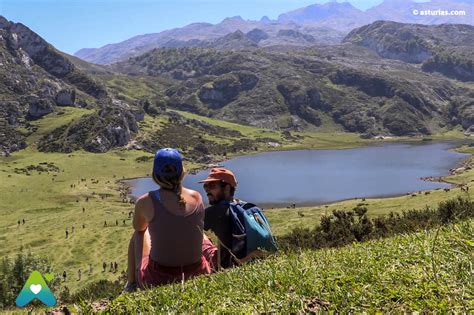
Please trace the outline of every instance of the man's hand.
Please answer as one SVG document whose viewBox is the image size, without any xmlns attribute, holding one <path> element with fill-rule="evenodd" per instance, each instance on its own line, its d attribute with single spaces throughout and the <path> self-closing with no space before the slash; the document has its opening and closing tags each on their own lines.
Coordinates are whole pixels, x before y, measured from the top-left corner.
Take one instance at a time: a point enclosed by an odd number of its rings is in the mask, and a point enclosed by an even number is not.
<svg viewBox="0 0 474 315">
<path fill-rule="evenodd" d="M 246 256 L 244 258 L 240 259 L 239 260 L 240 263 L 243 264 L 255 258 L 263 258 L 267 255 L 266 252 L 264 252 L 260 250 L 257 249 Z"/>
</svg>

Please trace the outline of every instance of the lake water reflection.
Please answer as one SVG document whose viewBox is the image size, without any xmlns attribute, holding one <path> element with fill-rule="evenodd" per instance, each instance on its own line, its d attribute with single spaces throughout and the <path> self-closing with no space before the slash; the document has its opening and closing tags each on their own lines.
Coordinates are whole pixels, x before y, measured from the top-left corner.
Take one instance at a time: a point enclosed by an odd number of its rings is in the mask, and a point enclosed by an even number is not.
<svg viewBox="0 0 474 315">
<path fill-rule="evenodd" d="M 449 169 L 454 167 L 468 155 L 447 150 L 455 145 L 451 143 L 425 143 L 421 144 L 385 143 L 380 145 L 346 150 L 306 150 L 271 152 L 239 157 L 222 163 L 224 167 L 231 169 L 236 175 L 239 183 L 236 196 L 241 199 L 250 201 L 265 207 L 291 204 L 304 205 L 324 203 L 359 197 L 374 197 L 400 195 L 415 191 L 449 187 L 449 185 L 444 183 L 421 181 L 420 177 L 447 175 Z M 129 181 L 132 187 L 132 195 L 138 196 L 157 187 L 149 177 Z M 207 201 L 201 184 L 196 183 L 207 176 L 208 170 L 192 175 L 187 175 L 184 182 L 185 186 L 199 191 Z"/>
</svg>

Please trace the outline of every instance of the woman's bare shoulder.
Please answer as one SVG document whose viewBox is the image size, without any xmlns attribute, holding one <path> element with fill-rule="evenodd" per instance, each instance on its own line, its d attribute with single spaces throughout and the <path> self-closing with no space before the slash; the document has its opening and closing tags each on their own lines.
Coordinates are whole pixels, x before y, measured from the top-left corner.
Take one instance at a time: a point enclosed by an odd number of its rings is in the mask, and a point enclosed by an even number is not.
<svg viewBox="0 0 474 315">
<path fill-rule="evenodd" d="M 193 198 L 197 203 L 202 202 L 202 198 L 201 194 L 197 191 L 185 188 L 187 194 Z"/>
<path fill-rule="evenodd" d="M 153 203 L 149 193 L 146 193 L 142 195 L 136 200 L 135 207 L 136 211 L 137 211 L 141 212 L 147 216 L 152 212 L 150 212 L 153 208 Z"/>
<path fill-rule="evenodd" d="M 138 198 L 135 203 L 137 205 L 144 205 L 151 202 L 151 198 L 148 192 L 138 197 Z"/>
</svg>

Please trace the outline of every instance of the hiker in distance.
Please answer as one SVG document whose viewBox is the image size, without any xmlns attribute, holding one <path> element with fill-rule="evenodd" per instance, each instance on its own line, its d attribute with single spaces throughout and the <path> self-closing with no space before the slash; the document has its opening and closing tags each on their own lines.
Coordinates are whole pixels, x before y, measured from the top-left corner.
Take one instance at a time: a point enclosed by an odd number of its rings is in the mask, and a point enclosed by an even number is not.
<svg viewBox="0 0 474 315">
<path fill-rule="evenodd" d="M 165 284 L 188 279 L 198 275 L 211 273 L 210 263 L 203 253 L 212 251 L 213 244 L 208 239 L 203 239 L 204 209 L 201 196 L 198 192 L 182 187 L 182 181 L 185 175 L 181 155 L 176 149 L 166 148 L 158 151 L 155 155 L 152 174 L 153 180 L 158 184 L 160 188 L 142 195 L 136 202 L 133 220 L 134 232 L 129 244 L 128 255 L 127 284 L 124 290 L 128 292 L 135 290 L 137 286 L 141 288 Z"/>
<path fill-rule="evenodd" d="M 213 168 L 206 179 L 199 182 L 204 183 L 203 187 L 207 195 L 210 206 L 205 211 L 205 219 L 204 228 L 206 231 L 210 230 L 216 235 L 219 240 L 219 253 L 214 247 L 208 247 L 209 252 L 205 255 L 210 257 L 213 264 L 213 269 L 216 270 L 220 267 L 227 268 L 242 264 L 257 257 L 263 257 L 266 253 L 260 249 L 271 252 L 276 251 L 276 243 L 272 235 L 268 221 L 261 210 L 253 204 L 244 202 L 234 197 L 237 185 L 237 181 L 235 176 L 232 171 L 224 168 Z"/>
</svg>

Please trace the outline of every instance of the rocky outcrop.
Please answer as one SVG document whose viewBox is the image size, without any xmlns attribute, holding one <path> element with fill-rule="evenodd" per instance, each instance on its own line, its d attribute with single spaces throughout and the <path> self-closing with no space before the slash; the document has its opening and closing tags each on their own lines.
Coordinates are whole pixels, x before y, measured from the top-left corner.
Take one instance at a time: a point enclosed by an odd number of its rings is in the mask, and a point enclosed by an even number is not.
<svg viewBox="0 0 474 315">
<path fill-rule="evenodd" d="M 141 110 L 137 110 L 139 109 L 136 110 L 132 110 L 131 113 L 136 121 L 139 122 L 144 120 L 145 116 L 145 111 Z"/>
<path fill-rule="evenodd" d="M 97 98 L 105 97 L 106 93 L 105 88 L 83 73 L 79 70 L 75 68 L 74 64 L 37 34 L 21 23 L 13 23 L 0 16 L 0 27 L 1 35 L 4 39 L 9 50 L 15 52 L 25 67 L 30 68 L 34 64 L 38 65 L 47 72 L 57 78 L 77 86 L 81 90 Z"/>
<path fill-rule="evenodd" d="M 233 73 L 238 77 L 241 87 L 242 90 L 250 90 L 254 88 L 258 82 L 259 80 L 256 74 L 253 73 L 249 71 L 241 71 Z"/>
<path fill-rule="evenodd" d="M 343 42 L 348 42 L 366 47 L 375 51 L 381 56 L 385 58 L 396 59 L 412 63 L 421 63 L 432 55 L 430 44 L 416 33 L 416 28 L 406 24 L 382 21 L 378 21 L 373 23 L 356 29 L 352 31 L 344 38 Z"/>
<path fill-rule="evenodd" d="M 38 149 L 41 151 L 71 152 L 75 150 L 82 149 L 90 152 L 101 153 L 106 152 L 114 147 L 126 146 L 131 139 L 132 134 L 138 132 L 138 126 L 134 117 L 129 111 L 114 107 L 106 107 L 98 112 L 81 118 L 79 121 L 67 126 L 63 126 L 44 136 L 39 140 Z"/>
<path fill-rule="evenodd" d="M 307 89 L 291 81 L 286 81 L 277 85 L 277 89 L 284 98 L 288 106 L 290 113 L 298 116 L 310 123 L 318 127 L 321 123 L 321 120 L 316 110 L 324 108 L 324 103 L 321 99 L 320 93 L 314 88 Z"/>
<path fill-rule="evenodd" d="M 29 97 L 28 102 L 29 106 L 27 118 L 32 119 L 37 119 L 42 117 L 54 111 L 54 104 L 52 100 L 47 98 L 40 98 L 34 95 Z"/>
<path fill-rule="evenodd" d="M 28 55 L 34 62 L 53 75 L 59 77 L 63 77 L 75 69 L 71 62 L 61 55 L 50 45 L 39 36 L 21 23 L 12 23 L 1 17 L 0 28 L 5 29 L 6 31 L 6 40 L 11 49 L 16 50 L 20 49 L 27 53 Z"/>
<path fill-rule="evenodd" d="M 369 48 L 384 58 L 395 59 L 410 63 L 422 63 L 436 54 L 440 47 L 462 47 L 459 49 L 464 50 L 463 46 L 471 46 L 471 52 L 474 41 L 474 26 L 457 24 L 433 26 L 416 24 L 407 24 L 388 21 L 378 21 L 352 30 L 342 41 Z"/>
<path fill-rule="evenodd" d="M 10 125 L 14 127 L 18 124 L 19 120 L 25 115 L 25 106 L 22 106 L 19 102 L 15 101 L 0 101 L 0 119 L 2 119 L 8 123 Z"/>
<path fill-rule="evenodd" d="M 474 109 L 471 107 L 470 109 L 466 109 L 465 113 L 464 111 L 464 115 L 461 119 L 461 123 L 464 129 L 467 130 L 471 130 L 471 134 L 474 130 Z"/>
<path fill-rule="evenodd" d="M 277 37 L 290 37 L 296 39 L 301 39 L 307 42 L 315 42 L 315 40 L 313 36 L 308 34 L 304 34 L 298 31 L 290 29 L 283 29 L 279 31 L 278 30 Z"/>
<path fill-rule="evenodd" d="M 387 78 L 380 75 L 376 75 L 358 70 L 350 69 L 341 69 L 330 75 L 329 77 L 331 81 L 337 84 L 342 84 L 355 87 L 366 94 L 373 97 L 381 97 L 392 98 L 396 96 L 400 98 L 424 114 L 431 115 L 432 105 L 424 99 L 422 95 L 408 82 L 400 82 L 397 80 Z"/>
<path fill-rule="evenodd" d="M 463 127 L 465 130 L 474 129 L 474 100 L 472 99 L 466 103 L 464 107 L 460 110 L 460 122 Z"/>
<path fill-rule="evenodd" d="M 390 106 L 387 107 L 383 114 L 383 124 L 392 134 L 398 136 L 406 135 L 431 134 L 423 119 L 423 116 L 407 103 L 398 98 L 394 98 L 391 102 Z"/>
<path fill-rule="evenodd" d="M 213 109 L 221 108 L 235 99 L 241 91 L 252 89 L 258 82 L 258 77 L 254 74 L 247 72 L 239 72 L 237 73 L 231 73 L 222 75 L 213 81 L 205 84 L 201 87 L 198 93 L 199 99 Z"/>
<path fill-rule="evenodd" d="M 66 89 L 59 91 L 55 97 L 56 103 L 59 106 L 73 106 L 75 101 L 76 94 L 75 90 L 69 90 Z"/>
<path fill-rule="evenodd" d="M 390 97 L 394 96 L 394 91 L 390 83 L 386 79 L 355 70 L 349 69 L 344 69 L 342 70 L 338 70 L 329 77 L 332 82 L 338 84 L 342 84 L 350 86 L 354 86 L 370 96 L 381 96 Z"/>
<path fill-rule="evenodd" d="M 0 119 L 0 156 L 9 156 L 12 152 L 20 150 L 27 147 L 27 145 L 25 141 L 25 137 L 4 120 Z"/>
<path fill-rule="evenodd" d="M 372 116 L 364 110 L 355 108 L 354 110 L 346 112 L 334 111 L 333 116 L 334 120 L 344 126 L 344 129 L 350 132 L 362 133 L 364 138 L 369 138 L 377 132 L 374 130 L 374 126 L 376 123 L 376 118 Z M 348 107 L 354 107 L 355 104 L 349 104 Z"/>
<path fill-rule="evenodd" d="M 55 111 L 56 106 L 77 106 L 93 108 L 98 106 L 99 99 L 108 97 L 105 88 L 90 77 L 76 68 L 64 54 L 58 51 L 39 36 L 21 23 L 13 23 L 0 16 L 0 135 L 0 150 L 6 154 L 26 147 L 25 136 L 35 132 L 37 130 L 27 121 L 41 118 Z M 111 143 L 122 143 L 124 139 L 120 130 L 109 129 L 110 136 L 117 139 Z M 74 133 L 74 129 L 68 129 L 68 133 Z"/>
<path fill-rule="evenodd" d="M 472 50 L 467 50 L 463 51 L 459 49 L 446 48 L 448 49 L 438 49 L 433 56 L 426 60 L 422 65 L 422 70 L 429 72 L 438 72 L 448 77 L 460 80 L 461 81 L 474 81 L 474 55 L 472 54 Z"/>
<path fill-rule="evenodd" d="M 258 29 L 256 28 L 246 33 L 246 37 L 252 41 L 256 42 L 257 43 L 268 38 L 269 36 L 267 33 L 260 29 Z"/>
</svg>

